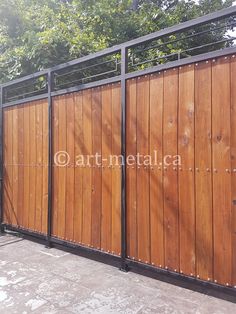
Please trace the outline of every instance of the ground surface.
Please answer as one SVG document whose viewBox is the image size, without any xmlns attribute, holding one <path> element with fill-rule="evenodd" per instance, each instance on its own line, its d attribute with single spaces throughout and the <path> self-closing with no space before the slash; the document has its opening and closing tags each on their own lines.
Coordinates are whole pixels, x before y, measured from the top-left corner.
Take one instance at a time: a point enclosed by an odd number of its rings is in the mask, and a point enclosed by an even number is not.
<svg viewBox="0 0 236 314">
<path fill-rule="evenodd" d="M 55 249 L 47 249 L 42 245 L 11 236 L 0 236 L 0 314 L 6 314 L 15 313 L 19 314 L 34 313 L 102 313 L 106 314 L 119 313 L 211 313 L 236 313 L 236 305 L 232 303 L 211 297 L 139 275 L 132 273 L 122 273 L 116 268 L 80 257 Z"/>
</svg>

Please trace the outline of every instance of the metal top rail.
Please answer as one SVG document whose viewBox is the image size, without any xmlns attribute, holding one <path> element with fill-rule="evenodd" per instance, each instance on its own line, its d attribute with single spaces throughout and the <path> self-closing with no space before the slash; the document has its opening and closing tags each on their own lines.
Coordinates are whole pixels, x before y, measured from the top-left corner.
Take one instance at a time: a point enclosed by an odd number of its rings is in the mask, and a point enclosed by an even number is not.
<svg viewBox="0 0 236 314">
<path fill-rule="evenodd" d="M 144 36 L 137 38 L 115 46 L 90 54 L 68 62 L 64 63 L 42 71 L 10 81 L 0 85 L 3 88 L 42 76 L 47 76 L 49 72 L 52 73 L 56 71 L 64 69 L 68 67 L 74 66 L 84 62 L 92 60 L 96 58 L 103 57 L 107 56 L 113 53 L 121 53 L 122 48 L 127 50 L 141 44 L 150 42 L 150 41 L 158 39 L 168 35 L 191 29 L 192 28 L 206 24 L 232 16 L 236 14 L 236 6 L 231 6 L 231 7 L 220 10 L 185 22 L 166 28 Z"/>
</svg>

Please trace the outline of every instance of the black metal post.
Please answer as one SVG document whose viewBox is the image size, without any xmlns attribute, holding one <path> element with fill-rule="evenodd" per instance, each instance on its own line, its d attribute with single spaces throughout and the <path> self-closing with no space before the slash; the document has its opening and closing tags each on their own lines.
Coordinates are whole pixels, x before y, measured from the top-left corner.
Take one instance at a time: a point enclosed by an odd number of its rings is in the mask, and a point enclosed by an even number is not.
<svg viewBox="0 0 236 314">
<path fill-rule="evenodd" d="M 125 76 L 127 71 L 128 49 L 125 47 L 121 49 L 121 104 L 122 116 L 121 139 L 121 147 L 123 159 L 122 167 L 121 186 L 121 266 L 120 270 L 127 272 L 128 270 L 128 265 L 126 261 L 127 253 L 127 246 L 126 223 L 126 78 Z"/>
<path fill-rule="evenodd" d="M 4 88 L 0 87 L 0 233 L 2 233 L 4 232 L 3 219 L 3 89 Z"/>
<path fill-rule="evenodd" d="M 51 240 L 52 217 L 52 164 L 53 160 L 52 151 L 52 99 L 51 95 L 52 89 L 52 73 L 50 70 L 48 73 L 48 215 L 47 224 L 48 222 L 47 229 L 47 247 L 50 248 L 52 247 Z"/>
</svg>

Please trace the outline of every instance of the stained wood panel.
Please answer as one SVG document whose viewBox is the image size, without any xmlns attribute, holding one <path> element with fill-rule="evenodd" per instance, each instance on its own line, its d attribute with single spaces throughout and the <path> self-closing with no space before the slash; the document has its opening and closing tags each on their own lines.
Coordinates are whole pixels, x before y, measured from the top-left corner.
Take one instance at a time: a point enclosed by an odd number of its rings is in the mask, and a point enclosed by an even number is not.
<svg viewBox="0 0 236 314">
<path fill-rule="evenodd" d="M 142 164 L 137 166 L 137 222 L 138 226 L 137 231 L 138 259 L 143 262 L 147 263 L 150 262 L 150 208 L 149 204 L 150 200 L 149 191 L 149 167 L 146 167 L 142 161 Z M 137 80 L 137 151 L 140 155 L 144 156 L 149 154 L 149 109 L 150 86 L 149 77 L 144 77 Z"/>
<path fill-rule="evenodd" d="M 149 153 L 153 160 L 158 162 L 152 164 L 150 170 L 150 220 L 151 254 L 151 263 L 155 265 L 164 265 L 164 219 L 163 196 L 163 173 L 160 164 L 163 158 L 163 138 L 162 134 L 163 122 L 163 103 L 164 99 L 163 86 L 164 82 L 163 73 L 150 76 L 150 139 L 149 137 L 150 145 L 150 149 Z"/>
<path fill-rule="evenodd" d="M 40 101 L 27 103 L 25 104 L 4 109 L 4 176 L 5 186 L 3 195 L 4 211 L 4 222 L 8 224 L 40 233 L 46 233 L 47 227 L 47 203 L 47 188 L 48 190 L 47 181 L 48 173 L 47 169 L 48 147 L 48 121 L 43 125 L 43 111 L 46 120 L 48 119 L 47 106 L 47 101 L 41 99 Z"/>
<path fill-rule="evenodd" d="M 179 172 L 179 223 L 180 245 L 180 270 L 189 275 L 195 275 L 195 202 L 194 179 L 195 171 L 194 148 L 194 71 L 194 66 L 192 65 L 181 67 L 179 73 L 179 100 L 178 123 L 178 153 L 181 157 L 182 163 L 182 168 Z"/>
<path fill-rule="evenodd" d="M 234 55 L 231 60 L 231 116 L 231 164 L 232 174 L 231 178 L 232 206 L 232 216 L 231 221 L 232 225 L 232 285 L 234 285 L 235 287 L 236 281 L 236 205 L 233 200 L 236 200 L 236 79 L 235 81 L 236 73 L 236 58 Z"/>
<path fill-rule="evenodd" d="M 219 59 L 212 66 L 212 130 L 213 176 L 213 207 L 214 211 L 213 216 L 213 226 L 214 256 L 213 260 L 214 266 L 214 280 L 222 284 L 231 284 L 232 264 L 232 248 L 231 219 L 231 183 L 230 170 L 231 166 L 230 153 L 230 65 L 227 59 Z"/>
<path fill-rule="evenodd" d="M 212 116 L 211 85 L 211 68 L 208 62 L 200 64 L 195 66 L 195 162 L 196 170 L 195 174 L 196 196 L 196 272 L 199 277 L 205 280 L 212 279 L 213 277 L 213 229 L 212 186 L 212 147 L 211 143 L 212 135 Z"/>
<path fill-rule="evenodd" d="M 236 96 L 235 91 L 236 57 L 230 56 L 164 71 L 127 81 L 126 142 L 126 153 L 132 163 L 127 165 L 127 257 L 138 261 L 226 285 L 236 286 L 236 211 L 235 207 L 236 131 Z M 53 164 L 52 197 L 52 235 L 61 239 L 101 250 L 111 254 L 121 255 L 121 164 L 113 164 L 121 152 L 121 95 L 120 84 L 112 84 L 59 96 L 53 98 L 52 136 L 53 153 L 66 152 L 57 159 L 65 165 Z M 3 189 L 4 223 L 45 234 L 47 230 L 48 200 L 48 100 L 41 100 L 3 109 L 4 128 L 3 133 L 4 174 Z"/>
<path fill-rule="evenodd" d="M 127 175 L 126 173 L 127 179 L 126 183 L 127 189 L 127 254 L 130 258 L 138 260 L 137 245 L 137 162 L 131 158 L 128 160 Z M 137 150 L 137 82 L 135 78 L 131 80 L 127 81 L 127 86 L 126 105 L 127 109 L 126 112 L 127 116 L 126 133 L 127 156 L 136 156 Z"/>
<path fill-rule="evenodd" d="M 164 239 L 165 261 L 165 266 L 169 269 L 179 271 L 179 217 L 178 192 L 178 172 L 170 167 L 163 165 L 162 167 L 164 171 L 163 185 L 164 213 Z M 178 129 L 178 92 L 179 76 L 177 68 L 164 72 L 164 101 L 163 124 L 163 156 L 169 155 L 174 156 L 178 154 L 178 141 L 177 143 L 178 135 L 177 131 Z"/>
<path fill-rule="evenodd" d="M 109 155 L 120 153 L 121 141 L 121 119 L 120 88 L 119 83 L 98 88 L 85 90 L 81 92 L 55 97 L 53 101 L 53 154 L 64 150 L 71 161 L 65 167 L 54 164 L 53 169 L 53 234 L 57 237 L 118 255 L 120 254 L 120 210 L 121 188 L 120 184 L 121 168 L 109 166 Z M 103 165 L 99 163 L 104 159 Z"/>
</svg>

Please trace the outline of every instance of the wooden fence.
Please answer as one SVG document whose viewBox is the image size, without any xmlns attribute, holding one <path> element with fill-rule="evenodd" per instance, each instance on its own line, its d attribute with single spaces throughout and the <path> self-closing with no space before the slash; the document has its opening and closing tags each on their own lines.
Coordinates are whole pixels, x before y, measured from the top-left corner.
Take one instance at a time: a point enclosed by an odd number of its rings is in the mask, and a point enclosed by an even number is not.
<svg viewBox="0 0 236 314">
<path fill-rule="evenodd" d="M 236 58 L 229 56 L 174 68 L 149 75 L 127 80 L 126 129 L 126 155 L 149 155 L 158 159 L 158 164 L 146 165 L 127 165 L 126 189 L 127 195 L 127 234 L 128 258 L 162 268 L 224 285 L 236 286 L 236 211 L 234 201 L 236 196 Z M 66 151 L 70 157 L 70 161 L 66 167 L 53 166 L 52 199 L 52 233 L 54 237 L 98 249 L 111 254 L 121 255 L 121 167 L 108 165 L 99 166 L 95 164 L 83 166 L 75 165 L 76 155 L 89 155 L 99 153 L 106 159 L 108 155 L 119 155 L 121 151 L 121 90 L 119 82 L 82 91 L 54 97 L 52 101 L 53 114 L 52 125 L 53 155 L 60 151 Z M 48 122 L 47 100 L 41 100 L 5 108 L 3 112 L 4 130 L 4 193 L 3 197 L 4 215 L 4 223 L 44 234 L 47 230 L 48 172 Z M 181 159 L 181 164 L 174 164 L 177 154 Z"/>
</svg>

